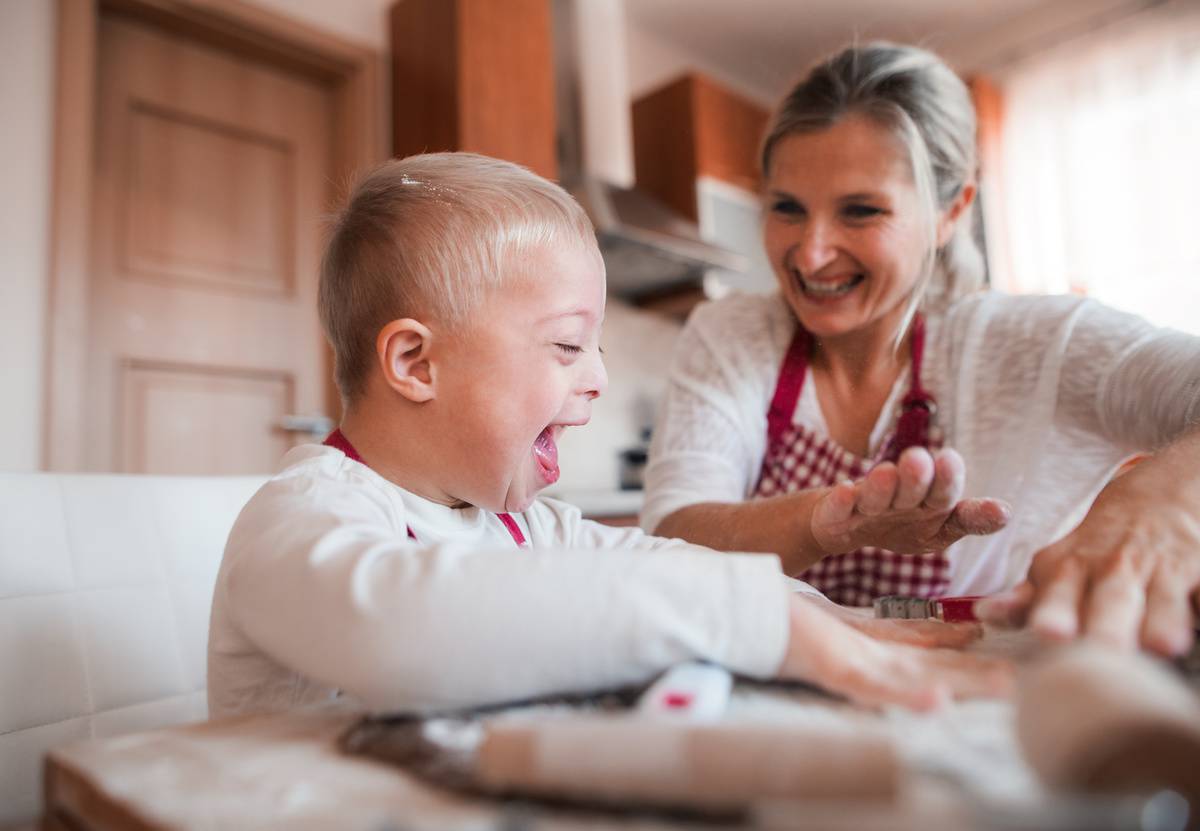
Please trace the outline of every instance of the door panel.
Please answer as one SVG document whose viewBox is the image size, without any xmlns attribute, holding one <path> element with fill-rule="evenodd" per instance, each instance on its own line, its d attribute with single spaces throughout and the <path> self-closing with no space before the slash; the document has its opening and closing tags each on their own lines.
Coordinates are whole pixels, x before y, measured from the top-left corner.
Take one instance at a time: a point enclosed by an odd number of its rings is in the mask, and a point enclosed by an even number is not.
<svg viewBox="0 0 1200 831">
<path fill-rule="evenodd" d="M 213 283 L 218 287 L 237 288 L 287 294 L 293 285 L 295 159 L 290 146 L 271 137 L 238 130 L 228 125 L 194 119 L 183 112 L 135 106 L 130 115 L 131 129 L 123 219 L 127 256 L 122 265 L 127 276 L 153 280 L 192 280 Z M 226 175 L 212 175 L 212 171 L 224 171 Z"/>
<path fill-rule="evenodd" d="M 321 412 L 326 396 L 326 354 L 316 315 L 316 283 L 322 236 L 320 218 L 327 207 L 331 177 L 332 93 L 320 83 L 127 19 L 105 16 L 100 21 L 92 259 L 88 321 L 87 468 L 164 474 L 269 472 L 293 438 L 277 427 L 284 414 Z"/>
<path fill-rule="evenodd" d="M 190 474 L 252 473 L 272 470 L 289 445 L 286 435 L 273 428 L 293 399 L 292 380 L 282 373 L 245 372 L 239 370 L 130 361 L 121 367 L 123 396 L 121 422 L 124 426 L 122 469 L 153 474 L 173 474 L 185 470 Z M 229 413 L 236 413 L 249 425 L 257 423 L 264 429 L 229 429 Z"/>
</svg>

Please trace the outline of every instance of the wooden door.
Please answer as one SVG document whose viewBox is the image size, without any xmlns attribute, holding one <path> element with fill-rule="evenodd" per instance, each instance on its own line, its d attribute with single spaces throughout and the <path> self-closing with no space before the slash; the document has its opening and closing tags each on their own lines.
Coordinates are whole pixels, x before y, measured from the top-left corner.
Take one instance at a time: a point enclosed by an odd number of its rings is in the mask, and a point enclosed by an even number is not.
<svg viewBox="0 0 1200 831">
<path fill-rule="evenodd" d="M 326 84 L 135 20 L 105 15 L 99 24 L 86 387 L 86 469 L 147 473 L 198 474 L 266 473 L 297 438 L 280 426 L 286 415 L 320 413 L 327 399 L 327 357 L 315 310 L 322 213 L 328 208 L 332 175 L 333 99 Z"/>
</svg>

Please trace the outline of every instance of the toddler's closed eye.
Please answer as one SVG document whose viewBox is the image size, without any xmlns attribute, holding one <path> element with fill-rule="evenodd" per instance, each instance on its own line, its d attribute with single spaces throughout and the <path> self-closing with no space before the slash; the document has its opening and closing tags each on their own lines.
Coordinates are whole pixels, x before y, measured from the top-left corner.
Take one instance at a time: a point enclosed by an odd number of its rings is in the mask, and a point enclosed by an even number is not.
<svg viewBox="0 0 1200 831">
<path fill-rule="evenodd" d="M 574 355 L 579 354 L 584 350 L 581 346 L 565 343 L 555 343 L 554 345 L 559 349 L 565 353 Z"/>
</svg>

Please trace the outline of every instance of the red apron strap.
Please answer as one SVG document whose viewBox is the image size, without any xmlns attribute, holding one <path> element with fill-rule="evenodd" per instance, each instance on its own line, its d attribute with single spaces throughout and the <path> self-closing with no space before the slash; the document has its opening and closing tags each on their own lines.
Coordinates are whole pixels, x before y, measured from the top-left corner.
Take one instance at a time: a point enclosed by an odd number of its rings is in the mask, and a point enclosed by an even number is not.
<svg viewBox="0 0 1200 831">
<path fill-rule="evenodd" d="M 352 460 L 360 463 L 366 465 L 365 462 L 339 428 L 335 428 L 325 439 L 322 444 L 339 450 Z"/>
<path fill-rule="evenodd" d="M 918 314 L 913 317 L 912 328 L 910 389 L 902 400 L 896 432 L 883 455 L 883 460 L 895 462 L 905 449 L 914 446 L 927 447 L 929 442 L 929 428 L 932 414 L 936 407 L 935 399 L 922 385 L 921 379 L 925 338 L 925 325 L 923 317 Z"/>
<path fill-rule="evenodd" d="M 795 411 L 804 383 L 811 346 L 811 336 L 797 321 L 796 331 L 787 350 L 779 374 L 773 398 L 767 415 L 768 425 L 768 443 L 777 442 L 792 423 Z"/>
<path fill-rule="evenodd" d="M 367 464 L 338 427 L 326 437 L 322 444 L 339 450 L 352 460 L 365 465 Z M 508 530 L 514 541 L 520 547 L 525 547 L 527 542 L 519 526 L 510 514 L 501 512 L 498 516 Z M 416 542 L 417 538 L 410 525 L 406 530 L 409 538 Z"/>
<path fill-rule="evenodd" d="M 526 539 L 520 527 L 514 518 L 507 512 L 497 514 L 498 517 L 508 530 L 514 541 L 520 547 L 525 547 L 527 543 Z"/>
<path fill-rule="evenodd" d="M 883 460 L 896 461 L 904 450 L 912 446 L 928 446 L 931 417 L 936 405 L 934 398 L 924 387 L 921 380 L 925 340 L 925 323 L 922 315 L 918 314 L 913 317 L 911 347 L 910 386 L 901 403 L 901 411 L 896 430 L 883 455 Z M 811 347 L 811 336 L 799 323 L 785 356 L 768 414 L 768 443 L 779 441 L 792 422 L 805 379 Z"/>
</svg>

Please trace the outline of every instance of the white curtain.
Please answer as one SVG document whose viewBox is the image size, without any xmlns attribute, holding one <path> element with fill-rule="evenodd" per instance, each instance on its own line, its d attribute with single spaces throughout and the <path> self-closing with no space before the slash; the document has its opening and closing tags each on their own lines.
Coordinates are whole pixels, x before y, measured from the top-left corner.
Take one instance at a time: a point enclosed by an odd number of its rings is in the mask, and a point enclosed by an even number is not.
<svg viewBox="0 0 1200 831">
<path fill-rule="evenodd" d="M 1025 59 L 998 77 L 1005 99 L 999 170 L 994 171 L 984 205 L 993 280 L 999 288 L 1013 292 L 1083 293 L 1165 325 L 1200 334 L 1200 2 L 1172 2 L 1142 12 Z"/>
</svg>

